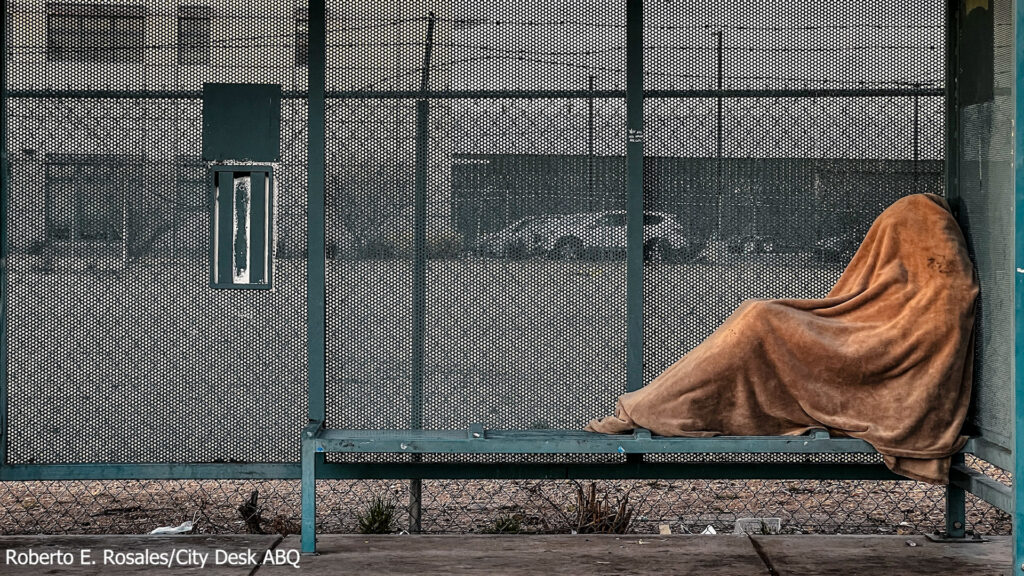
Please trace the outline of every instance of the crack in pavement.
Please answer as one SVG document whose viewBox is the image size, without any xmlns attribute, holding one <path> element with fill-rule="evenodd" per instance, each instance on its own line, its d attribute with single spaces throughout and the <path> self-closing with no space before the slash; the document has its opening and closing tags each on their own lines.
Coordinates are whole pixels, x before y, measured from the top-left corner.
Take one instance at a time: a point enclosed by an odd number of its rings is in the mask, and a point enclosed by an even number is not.
<svg viewBox="0 0 1024 576">
<path fill-rule="evenodd" d="M 261 558 L 266 558 L 267 552 L 270 552 L 276 549 L 284 540 L 284 536 L 278 536 L 277 540 L 274 541 L 269 548 L 264 551 L 264 552 Z M 263 560 L 261 559 L 253 568 L 248 574 L 248 576 L 254 576 L 257 572 L 263 565 Z"/>
<path fill-rule="evenodd" d="M 764 564 L 770 576 L 780 576 L 767 554 L 757 541 L 753 537 L 752 535 L 748 534 L 747 536 L 756 552 Z"/>
</svg>

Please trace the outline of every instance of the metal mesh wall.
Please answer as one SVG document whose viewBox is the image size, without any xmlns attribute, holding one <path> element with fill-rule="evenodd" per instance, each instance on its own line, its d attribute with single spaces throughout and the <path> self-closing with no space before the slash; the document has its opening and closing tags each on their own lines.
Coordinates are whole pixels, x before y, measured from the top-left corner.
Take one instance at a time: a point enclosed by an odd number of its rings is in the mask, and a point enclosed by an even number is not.
<svg viewBox="0 0 1024 576">
<path fill-rule="evenodd" d="M 625 264 L 622 260 L 597 263 L 578 259 L 576 244 L 554 245 L 568 225 L 554 223 L 554 214 L 573 214 L 581 220 L 624 208 L 624 100 L 600 94 L 624 86 L 624 10 L 620 2 L 556 3 L 493 6 L 467 2 L 402 2 L 354 13 L 341 2 L 328 2 L 328 239 L 333 241 L 328 269 L 328 426 L 351 428 L 452 428 L 478 421 L 491 428 L 578 428 L 592 415 L 607 411 L 625 384 Z M 415 165 L 418 148 L 428 150 L 425 185 L 426 269 L 422 286 L 425 324 L 421 357 L 415 351 Z M 424 87 L 423 64 L 429 69 L 428 89 L 442 93 L 427 100 L 427 132 L 417 130 L 417 91 Z M 523 98 L 515 92 L 544 90 L 548 96 Z M 386 91 L 373 100 L 349 90 Z M 550 91 L 575 91 L 567 97 L 550 96 Z M 384 97 L 402 91 L 414 93 L 391 98 Z"/>
<path fill-rule="evenodd" d="M 1011 1 L 995 1 L 988 6 L 980 5 L 962 16 L 960 42 L 965 48 L 959 55 L 958 72 L 963 75 L 959 88 L 960 153 L 959 157 L 960 221 L 967 236 L 981 284 L 976 341 L 974 408 L 969 420 L 985 438 L 1011 450 L 1014 425 L 1012 394 L 1013 322 L 1013 247 L 1013 212 L 1006 209 L 1014 203 L 1012 164 L 1012 132 L 1004 128 L 1012 124 L 1014 115 L 1013 84 L 1013 10 Z"/>
<path fill-rule="evenodd" d="M 328 426 L 353 428 L 462 427 L 474 421 L 501 428 L 578 428 L 595 415 L 607 413 L 625 387 L 625 309 L 624 6 L 608 3 L 521 5 L 497 15 L 485 4 L 403 2 L 387 6 L 388 18 L 344 10 L 341 2 L 329 6 L 328 68 L 329 244 Z M 744 298 L 824 296 L 875 217 L 895 199 L 916 192 L 944 193 L 944 13 L 941 3 L 900 7 L 880 21 L 877 12 L 857 3 L 833 3 L 816 12 L 765 4 L 645 4 L 645 259 L 645 378 L 652 378 L 713 331 Z M 426 150 L 426 274 L 417 281 L 413 246 L 417 150 Z M 423 356 L 416 351 L 416 283 L 425 284 Z M 426 126 L 417 127 L 417 90 L 430 89 Z"/>
<path fill-rule="evenodd" d="M 689 253 L 645 267 L 645 381 L 649 381 L 715 330 L 743 299 L 756 298 L 820 298 L 827 294 L 875 217 L 898 197 L 919 192 L 943 193 L 943 152 L 944 10 L 941 2 L 896 5 L 883 14 L 864 3 L 834 2 L 815 7 L 761 3 L 652 3 L 645 3 L 645 88 L 659 97 L 645 99 L 645 210 L 670 213 L 705 250 L 695 258 Z"/>
<path fill-rule="evenodd" d="M 299 65 L 303 2 L 209 1 L 204 8 L 181 8 L 175 1 L 145 0 L 76 4 L 35 0 L 5 3 L 8 22 L 8 151 L 11 159 L 9 292 L 8 463 L 282 461 L 297 460 L 299 432 L 305 421 L 305 187 L 306 137 L 305 68 Z M 203 82 L 280 82 L 287 96 L 282 106 L 282 158 L 277 170 L 277 290 L 257 293 L 210 290 L 207 258 L 209 227 L 205 166 L 200 162 Z"/>
<path fill-rule="evenodd" d="M 301 2 L 217 2 L 200 7 L 153 1 L 76 4 L 38 1 L 8 4 L 11 186 L 9 462 L 293 460 L 295 427 L 304 419 L 304 211 L 306 14 Z M 624 39 L 624 12 L 620 4 L 521 6 L 496 16 L 488 5 L 404 2 L 356 9 L 341 1 L 328 5 L 328 426 L 355 428 L 455 427 L 477 422 L 500 428 L 574 428 L 609 410 L 624 381 Z M 648 380 L 704 338 L 746 297 L 822 296 L 878 211 L 905 193 L 942 191 L 942 6 L 906 6 L 883 22 L 857 3 L 829 5 L 826 15 L 760 5 L 678 6 L 649 2 L 645 16 L 646 106 L 645 239 L 645 372 Z M 280 82 L 285 89 L 278 188 L 277 290 L 255 294 L 211 291 L 205 284 L 208 216 L 204 164 L 199 160 L 202 82 Z M 1008 72 L 997 72 L 996 101 L 963 103 L 963 218 L 980 217 L 995 230 L 1007 227 L 986 190 L 1001 190 L 998 158 L 985 165 L 989 136 Z M 978 380 L 1001 381 L 999 322 L 1007 278 L 996 273 L 1007 254 L 986 235 L 972 244 L 985 286 Z M 426 150 L 426 271 L 423 281 L 423 353 L 414 352 L 416 151 Z M 1007 423 L 1002 387 L 981 384 L 976 421 L 997 439 Z M 425 126 L 416 125 L 420 101 L 428 103 Z M 996 39 L 995 67 L 1009 56 Z"/>
</svg>

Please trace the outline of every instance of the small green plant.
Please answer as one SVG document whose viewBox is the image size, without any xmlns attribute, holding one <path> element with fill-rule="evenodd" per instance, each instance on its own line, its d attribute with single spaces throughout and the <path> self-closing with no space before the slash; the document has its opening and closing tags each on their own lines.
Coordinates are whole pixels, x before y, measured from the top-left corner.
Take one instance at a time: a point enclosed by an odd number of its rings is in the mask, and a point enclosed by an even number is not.
<svg viewBox="0 0 1024 576">
<path fill-rule="evenodd" d="M 392 528 L 395 518 L 396 505 L 392 499 L 378 496 L 372 500 L 363 513 L 357 515 L 358 521 L 358 529 L 360 534 L 386 534 L 392 532 Z"/>
<path fill-rule="evenodd" d="M 516 534 L 522 532 L 522 520 L 519 514 L 513 515 L 502 515 L 495 519 L 493 523 L 484 529 L 482 533 L 489 534 Z"/>
</svg>

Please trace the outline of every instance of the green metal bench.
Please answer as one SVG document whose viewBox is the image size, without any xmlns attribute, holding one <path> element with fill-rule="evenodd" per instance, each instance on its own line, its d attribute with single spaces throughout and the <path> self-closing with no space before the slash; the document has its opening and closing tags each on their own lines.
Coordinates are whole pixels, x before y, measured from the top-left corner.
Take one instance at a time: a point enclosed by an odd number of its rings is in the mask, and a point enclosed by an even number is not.
<svg viewBox="0 0 1024 576">
<path fill-rule="evenodd" d="M 642 428 L 626 435 L 604 435 L 575 430 L 488 430 L 476 423 L 463 430 L 349 430 L 325 429 L 320 422 L 311 422 L 302 433 L 302 546 L 304 554 L 316 552 L 315 528 L 316 510 L 315 480 L 326 472 L 332 478 L 519 478 L 552 479 L 597 478 L 666 479 L 713 478 L 905 480 L 878 463 L 811 462 L 813 455 L 874 454 L 876 449 L 861 439 L 832 437 L 822 429 L 799 436 L 723 436 L 708 438 L 659 437 Z M 965 466 L 964 455 L 984 452 L 986 460 L 1009 468 L 1009 452 L 1002 456 L 981 438 L 971 438 L 954 460 L 947 496 L 945 539 L 965 539 L 965 489 L 1009 513 L 1013 510 L 1011 489 Z M 423 454 L 451 455 L 627 455 L 622 463 L 482 463 L 422 462 Z M 645 462 L 644 455 L 684 455 L 688 454 L 760 454 L 808 456 L 804 462 L 761 463 L 741 462 Z M 323 458 L 326 453 L 416 455 L 413 462 L 329 463 Z"/>
</svg>

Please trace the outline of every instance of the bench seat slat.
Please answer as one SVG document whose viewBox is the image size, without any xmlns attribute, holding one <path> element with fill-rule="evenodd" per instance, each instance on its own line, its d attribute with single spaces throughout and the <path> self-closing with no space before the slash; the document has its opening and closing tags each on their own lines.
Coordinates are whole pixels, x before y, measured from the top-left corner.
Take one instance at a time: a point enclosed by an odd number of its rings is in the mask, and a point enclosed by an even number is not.
<svg viewBox="0 0 1024 576">
<path fill-rule="evenodd" d="M 876 453 L 871 445 L 859 439 L 818 437 L 812 435 L 790 436 L 720 436 L 708 438 L 695 438 L 647 436 L 644 432 L 622 435 L 605 435 L 576 430 L 486 430 L 480 438 L 465 430 L 349 430 L 326 429 L 320 431 L 315 440 L 317 452 L 370 453 L 437 453 L 482 454 L 671 454 L 698 453 L 796 453 L 807 454 L 848 453 L 853 454 Z"/>
</svg>

